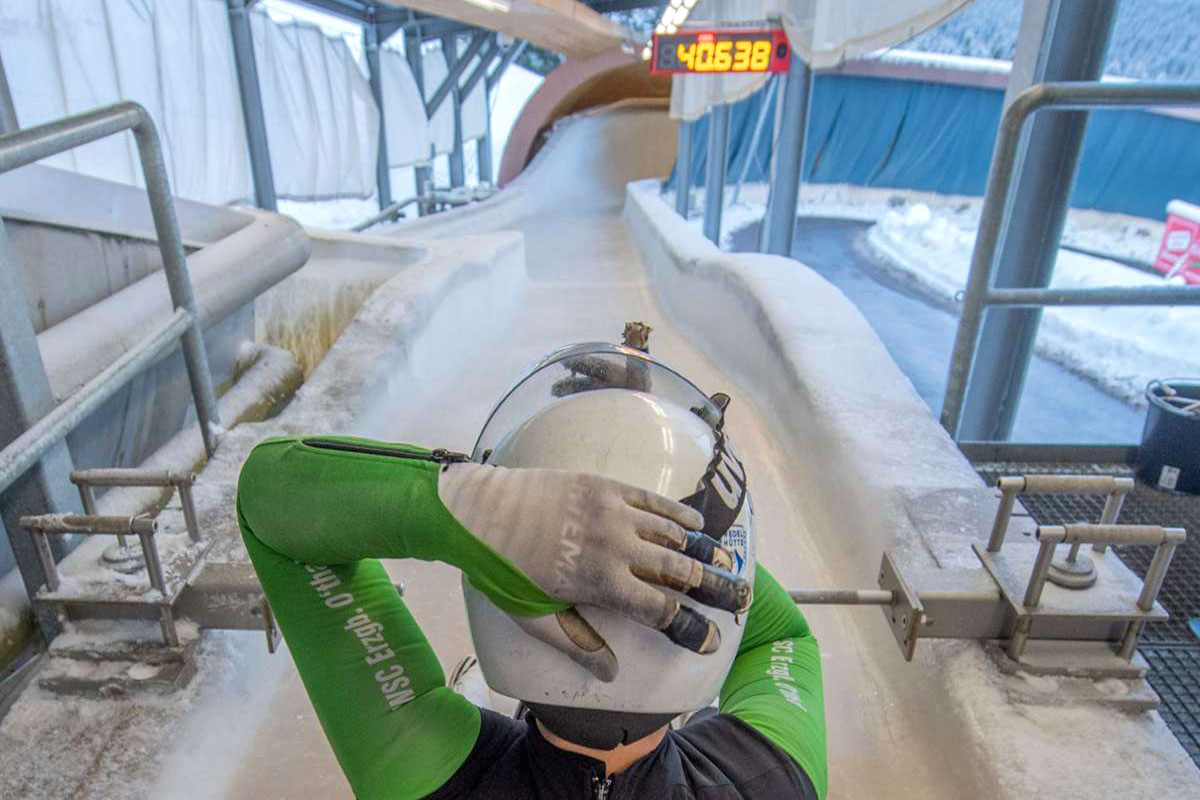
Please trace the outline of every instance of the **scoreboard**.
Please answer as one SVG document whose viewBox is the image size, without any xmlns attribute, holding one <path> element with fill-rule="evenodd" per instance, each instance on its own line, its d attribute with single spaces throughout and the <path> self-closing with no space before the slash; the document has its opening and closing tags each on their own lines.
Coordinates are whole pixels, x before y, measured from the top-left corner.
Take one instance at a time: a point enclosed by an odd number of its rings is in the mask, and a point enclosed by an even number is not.
<svg viewBox="0 0 1200 800">
<path fill-rule="evenodd" d="M 792 50 L 782 29 L 749 30 L 742 28 L 726 29 L 688 29 L 669 34 L 654 34 L 650 71 L 655 74 L 696 73 L 760 73 L 787 72 Z"/>
</svg>

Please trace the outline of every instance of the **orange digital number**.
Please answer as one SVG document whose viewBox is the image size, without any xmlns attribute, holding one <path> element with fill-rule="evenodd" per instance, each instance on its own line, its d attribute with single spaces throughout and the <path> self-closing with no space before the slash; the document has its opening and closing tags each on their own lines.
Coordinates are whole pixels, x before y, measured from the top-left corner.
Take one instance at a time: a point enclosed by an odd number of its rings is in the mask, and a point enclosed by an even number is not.
<svg viewBox="0 0 1200 800">
<path fill-rule="evenodd" d="M 732 66 L 732 71 L 737 72 L 743 72 L 749 70 L 752 47 L 751 41 L 743 40 L 736 41 L 735 54 Z"/>
<path fill-rule="evenodd" d="M 712 70 L 719 72 L 726 72 L 730 71 L 733 60 L 731 54 L 733 47 L 733 42 L 728 40 L 716 43 Z"/>
<path fill-rule="evenodd" d="M 703 72 L 712 71 L 715 46 L 713 42 L 697 42 L 693 68 L 696 72 Z"/>
<path fill-rule="evenodd" d="M 681 43 L 677 45 L 676 55 L 679 61 L 686 65 L 689 70 L 694 69 L 693 61 L 695 54 L 695 44 L 686 45 Z"/>
<path fill-rule="evenodd" d="M 750 60 L 750 70 L 755 71 L 765 71 L 769 69 L 771 59 L 772 43 L 768 40 L 754 41 L 752 53 Z"/>
</svg>

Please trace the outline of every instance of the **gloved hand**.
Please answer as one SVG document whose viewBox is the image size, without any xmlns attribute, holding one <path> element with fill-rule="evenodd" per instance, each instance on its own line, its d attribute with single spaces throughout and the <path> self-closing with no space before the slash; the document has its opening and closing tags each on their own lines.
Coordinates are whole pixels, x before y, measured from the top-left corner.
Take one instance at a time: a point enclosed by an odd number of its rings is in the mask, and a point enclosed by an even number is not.
<svg viewBox="0 0 1200 800">
<path fill-rule="evenodd" d="M 542 469 L 514 469 L 458 462 L 444 468 L 438 478 L 438 497 L 463 527 L 505 557 L 547 593 L 564 602 L 599 606 L 661 631 L 675 643 L 702 654 L 714 652 L 720 644 L 718 625 L 654 587 L 670 587 L 710 606 L 736 614 L 750 605 L 750 585 L 729 572 L 733 559 L 713 539 L 694 531 L 703 527 L 703 517 L 692 508 L 640 489 L 594 475 Z M 618 667 L 613 651 L 575 608 L 544 617 L 512 617 L 525 631 L 557 648 L 605 682 L 615 679 Z"/>
</svg>

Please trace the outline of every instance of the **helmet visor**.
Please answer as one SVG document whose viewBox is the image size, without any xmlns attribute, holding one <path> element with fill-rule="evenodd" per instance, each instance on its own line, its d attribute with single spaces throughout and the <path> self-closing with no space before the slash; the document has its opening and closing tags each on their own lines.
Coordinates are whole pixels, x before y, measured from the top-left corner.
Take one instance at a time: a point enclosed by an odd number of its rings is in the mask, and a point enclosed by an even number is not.
<svg viewBox="0 0 1200 800">
<path fill-rule="evenodd" d="M 472 453 L 472 461 L 485 462 L 493 449 L 512 431 L 559 398 L 582 392 L 604 389 L 624 388 L 649 394 L 691 410 L 716 431 L 723 413 L 701 390 L 681 375 L 641 351 L 608 343 L 597 342 L 571 345 L 554 351 L 535 364 L 495 407 L 481 431 Z"/>
</svg>

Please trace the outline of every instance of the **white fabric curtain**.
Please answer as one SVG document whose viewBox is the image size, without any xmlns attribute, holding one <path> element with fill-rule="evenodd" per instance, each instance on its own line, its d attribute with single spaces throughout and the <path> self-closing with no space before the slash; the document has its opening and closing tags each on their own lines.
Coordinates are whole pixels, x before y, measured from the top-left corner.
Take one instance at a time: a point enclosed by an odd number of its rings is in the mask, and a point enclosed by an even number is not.
<svg viewBox="0 0 1200 800">
<path fill-rule="evenodd" d="M 430 127 L 425 115 L 424 101 L 404 54 L 396 50 L 384 47 L 379 51 L 383 78 L 383 103 L 386 122 L 388 161 L 391 168 L 406 167 L 428 161 L 431 147 Z"/>
<path fill-rule="evenodd" d="M 159 128 L 174 193 L 181 197 L 219 204 L 251 199 L 253 188 L 225 0 L 0 0 L 0 49 L 20 124 L 28 127 L 128 98 L 145 106 Z M 315 26 L 302 23 L 279 25 L 257 9 L 251 21 L 277 195 L 289 199 L 314 199 L 374 194 L 379 113 L 367 80 L 343 38 L 328 38 Z M 395 167 L 427 160 L 429 135 L 415 85 L 403 56 L 383 50 L 390 159 Z M 142 186 L 142 174 L 131 136 L 109 138 L 45 160 L 47 164 L 110 180 Z"/>
<path fill-rule="evenodd" d="M 158 126 L 173 191 L 179 196 L 219 203 L 251 197 L 252 186 L 225 3 L 206 0 L 5 0 L 0 3 L 0 49 L 20 124 L 27 127 L 125 99 L 134 100 L 147 108 Z M 142 174 L 132 137 L 125 133 L 46 159 L 47 164 L 114 181 L 143 186 Z"/>
<path fill-rule="evenodd" d="M 262 12 L 253 14 L 251 23 L 277 195 L 297 199 L 323 199 L 348 196 L 368 197 L 374 193 L 378 135 L 378 112 L 368 84 L 344 40 L 329 38 L 317 27 L 303 23 L 275 24 Z"/>
<path fill-rule="evenodd" d="M 780 19 L 795 55 L 814 68 L 825 68 L 904 41 L 937 24 L 968 4 L 972 0 L 707 0 L 697 6 L 689 22 L 717 25 L 723 22 L 745 22 Z M 704 115 L 713 105 L 734 102 L 748 96 L 762 87 L 767 79 L 767 75 L 676 75 L 673 79 L 670 115 L 675 119 L 694 120 Z"/>
<path fill-rule="evenodd" d="M 478 81 L 473 89 L 462 101 L 462 120 L 464 141 L 481 138 L 487 134 L 488 120 L 488 111 L 486 95 L 486 76 Z M 480 57 L 475 57 L 464 72 L 461 80 L 465 81 L 467 77 L 471 75 L 480 63 Z"/>
<path fill-rule="evenodd" d="M 448 96 L 443 101 L 429 121 L 429 130 L 435 153 L 439 155 L 452 153 L 454 144 L 453 104 Z M 433 96 L 448 74 L 448 68 L 442 51 L 439 47 L 423 52 L 424 97 L 427 102 Z"/>
</svg>

